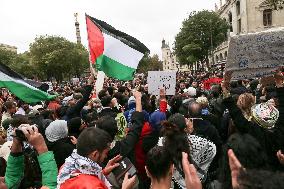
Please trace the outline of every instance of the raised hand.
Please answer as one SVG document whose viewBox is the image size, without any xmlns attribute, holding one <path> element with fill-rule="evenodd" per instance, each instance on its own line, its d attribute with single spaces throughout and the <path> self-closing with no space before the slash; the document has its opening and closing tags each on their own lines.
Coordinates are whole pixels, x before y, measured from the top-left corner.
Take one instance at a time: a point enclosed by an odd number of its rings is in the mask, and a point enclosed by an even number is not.
<svg viewBox="0 0 284 189">
<path fill-rule="evenodd" d="M 91 76 L 88 79 L 87 84 L 90 85 L 94 84 L 94 75 L 93 74 L 91 74 Z M 92 73 L 92 72 L 91 72 Z"/>
<path fill-rule="evenodd" d="M 280 164 L 284 165 L 284 153 L 283 155 L 281 150 L 280 149 L 277 153 L 277 157 L 280 163 Z"/>
<path fill-rule="evenodd" d="M 133 94 L 133 95 L 135 98 L 136 99 L 141 99 L 142 97 L 142 96 L 141 92 L 137 91 L 136 90 Z"/>
<path fill-rule="evenodd" d="M 40 154 L 47 152 L 48 150 L 47 146 L 42 135 L 38 132 L 38 128 L 36 126 L 32 125 L 32 126 L 23 127 L 22 130 L 27 139 L 27 142 L 35 148 L 39 155 Z"/>
<path fill-rule="evenodd" d="M 284 77 L 281 71 L 277 71 L 274 76 L 274 77 L 276 84 L 277 89 L 278 88 L 283 87 Z"/>
<path fill-rule="evenodd" d="M 165 88 L 160 88 L 160 99 L 165 99 L 166 97 L 166 93 Z"/>
<path fill-rule="evenodd" d="M 129 179 L 129 175 L 128 171 L 125 175 L 122 185 L 122 189 L 133 189 L 133 188 L 136 183 L 136 176 L 134 176 L 130 178 Z"/>
<path fill-rule="evenodd" d="M 228 150 L 229 163 L 231 171 L 232 183 L 232 187 L 235 189 L 235 188 L 239 188 L 238 179 L 239 175 L 241 170 L 243 169 L 241 164 L 235 155 L 232 149 Z"/>
<path fill-rule="evenodd" d="M 77 139 L 73 136 L 71 136 L 69 137 L 72 143 L 72 144 L 76 145 L 77 143 Z"/>
<path fill-rule="evenodd" d="M 195 165 L 190 164 L 188 160 L 188 154 L 184 152 L 182 152 L 182 162 L 183 170 L 185 175 L 185 179 L 186 187 L 188 189 L 202 189 L 202 185 L 199 178 L 197 174 L 197 172 L 194 166 Z"/>
<path fill-rule="evenodd" d="M 224 75 L 223 81 L 221 85 L 223 92 L 223 93 L 227 94 L 225 93 L 229 93 L 230 82 L 232 77 L 232 73 L 234 72 L 230 71 L 226 71 Z"/>
<path fill-rule="evenodd" d="M 122 158 L 122 156 L 120 155 L 118 155 L 116 156 L 108 162 L 106 166 L 103 170 L 103 171 L 105 175 L 109 175 L 112 171 L 114 169 L 119 166 L 119 163 L 118 163 Z"/>
</svg>

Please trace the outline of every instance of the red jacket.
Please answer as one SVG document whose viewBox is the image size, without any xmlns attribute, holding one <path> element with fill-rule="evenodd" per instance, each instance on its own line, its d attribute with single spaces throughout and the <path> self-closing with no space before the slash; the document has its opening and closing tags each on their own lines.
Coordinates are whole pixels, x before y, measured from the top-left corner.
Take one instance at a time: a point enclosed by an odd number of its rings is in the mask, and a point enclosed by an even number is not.
<svg viewBox="0 0 284 189">
<path fill-rule="evenodd" d="M 67 180 L 62 184 L 60 185 L 60 189 L 107 189 L 107 188 L 104 183 L 100 180 L 99 181 L 98 177 L 91 175 L 81 174 L 73 178 L 71 178 Z"/>
<path fill-rule="evenodd" d="M 161 100 L 160 103 L 160 111 L 166 113 L 167 109 L 167 101 L 165 100 Z"/>
<path fill-rule="evenodd" d="M 146 170 L 145 172 L 146 159 L 146 155 L 147 155 L 143 149 L 142 145 L 143 141 L 143 138 L 148 135 L 152 132 L 152 129 L 149 123 L 150 122 L 145 122 L 142 129 L 140 137 L 138 142 L 135 146 L 135 157 L 136 163 L 135 167 L 137 168 L 138 175 L 142 177 L 143 179 L 147 179 Z"/>
</svg>

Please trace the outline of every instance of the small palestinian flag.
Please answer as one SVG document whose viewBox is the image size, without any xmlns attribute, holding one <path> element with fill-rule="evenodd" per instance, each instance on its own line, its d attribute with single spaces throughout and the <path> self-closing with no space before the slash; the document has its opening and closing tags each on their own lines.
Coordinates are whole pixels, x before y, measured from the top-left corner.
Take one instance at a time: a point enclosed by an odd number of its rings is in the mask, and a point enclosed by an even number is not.
<svg viewBox="0 0 284 189">
<path fill-rule="evenodd" d="M 50 100 L 56 96 L 50 95 L 48 94 L 27 83 L 22 76 L 15 72 L 5 65 L 1 63 L 0 64 L 0 87 L 2 87 L 6 88 L 13 94 L 23 101 L 27 103 L 34 103 L 42 101 Z"/>
<path fill-rule="evenodd" d="M 149 49 L 143 44 L 139 41 L 133 37 L 127 34 L 117 30 L 111 26 L 104 22 L 86 15 L 86 19 L 88 38 L 89 44 L 90 58 L 91 62 L 96 64 L 97 69 L 104 72 L 107 76 L 119 79 L 124 81 L 133 79 L 134 73 L 137 68 L 139 61 L 141 60 L 145 53 L 149 52 Z"/>
</svg>

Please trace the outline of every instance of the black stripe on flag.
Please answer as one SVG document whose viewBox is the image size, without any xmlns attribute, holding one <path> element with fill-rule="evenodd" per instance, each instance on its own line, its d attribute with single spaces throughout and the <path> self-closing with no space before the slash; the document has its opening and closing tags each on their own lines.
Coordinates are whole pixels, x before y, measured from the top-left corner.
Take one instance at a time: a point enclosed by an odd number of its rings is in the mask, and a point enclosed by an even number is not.
<svg viewBox="0 0 284 189">
<path fill-rule="evenodd" d="M 150 51 L 145 45 L 135 38 L 127 34 L 116 29 L 110 25 L 105 22 L 92 17 L 86 14 L 86 15 L 102 32 L 108 34 L 124 43 L 130 47 L 144 54 L 149 53 Z"/>
</svg>

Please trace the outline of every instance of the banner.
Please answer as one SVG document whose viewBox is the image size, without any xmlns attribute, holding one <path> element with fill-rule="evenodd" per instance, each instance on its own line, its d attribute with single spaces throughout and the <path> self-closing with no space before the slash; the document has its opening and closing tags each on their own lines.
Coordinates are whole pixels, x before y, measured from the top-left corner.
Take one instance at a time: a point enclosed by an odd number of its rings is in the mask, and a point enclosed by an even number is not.
<svg viewBox="0 0 284 189">
<path fill-rule="evenodd" d="M 176 79 L 176 72 L 172 71 L 149 71 L 148 74 L 147 80 L 148 86 L 148 90 L 150 94 L 155 95 L 159 95 L 161 87 L 162 88 L 164 88 L 166 93 L 166 95 L 175 95 Z"/>
<path fill-rule="evenodd" d="M 242 79 L 247 79 L 264 77 L 272 75 L 275 70 L 279 67 L 284 65 L 284 28 L 277 28 L 279 29 L 270 30 L 262 32 L 232 37 L 230 41 L 227 62 L 226 67 L 226 71 L 233 71 L 232 78 L 237 80 Z"/>
<path fill-rule="evenodd" d="M 204 82 L 203 80 L 204 89 L 206 90 L 210 90 L 211 86 L 211 85 L 215 84 L 219 84 L 224 80 L 221 78 L 212 78 L 205 80 Z"/>
</svg>

